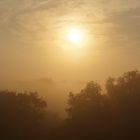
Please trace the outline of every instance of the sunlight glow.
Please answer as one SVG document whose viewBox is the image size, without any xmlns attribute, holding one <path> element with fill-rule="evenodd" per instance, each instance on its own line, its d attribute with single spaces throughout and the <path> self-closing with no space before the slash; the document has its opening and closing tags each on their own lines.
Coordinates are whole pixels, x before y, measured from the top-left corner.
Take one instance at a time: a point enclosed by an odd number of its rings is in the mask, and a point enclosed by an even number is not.
<svg viewBox="0 0 140 140">
<path fill-rule="evenodd" d="M 84 38 L 83 39 L 83 34 L 81 30 L 77 28 L 70 28 L 67 32 L 67 34 L 66 39 L 70 42 L 74 44 L 81 44 Z"/>
</svg>

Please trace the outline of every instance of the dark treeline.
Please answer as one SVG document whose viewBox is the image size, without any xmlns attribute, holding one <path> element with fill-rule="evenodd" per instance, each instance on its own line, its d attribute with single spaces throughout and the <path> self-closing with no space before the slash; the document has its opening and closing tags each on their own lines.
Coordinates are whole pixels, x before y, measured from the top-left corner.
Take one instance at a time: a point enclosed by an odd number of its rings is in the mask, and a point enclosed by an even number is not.
<svg viewBox="0 0 140 140">
<path fill-rule="evenodd" d="M 105 90 L 102 90 L 101 86 L 97 83 L 92 81 L 88 83 L 85 88 L 78 93 L 70 93 L 68 99 L 68 104 L 66 108 L 67 114 L 67 118 L 64 120 L 60 120 L 56 113 L 48 111 L 46 101 L 41 98 L 37 93 L 19 93 L 7 91 L 0 91 L 0 139 L 3 140 L 59 140 L 57 139 L 64 140 L 119 140 L 140 139 L 140 73 L 137 71 L 126 72 L 123 76 L 115 79 L 110 77 L 105 84 Z"/>
</svg>

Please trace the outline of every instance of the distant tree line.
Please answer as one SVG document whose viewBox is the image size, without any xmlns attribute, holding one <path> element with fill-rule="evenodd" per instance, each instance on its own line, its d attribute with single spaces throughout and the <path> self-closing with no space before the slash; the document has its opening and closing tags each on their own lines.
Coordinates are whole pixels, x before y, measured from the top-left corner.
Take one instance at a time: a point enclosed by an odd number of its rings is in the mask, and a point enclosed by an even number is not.
<svg viewBox="0 0 140 140">
<path fill-rule="evenodd" d="M 86 87 L 77 94 L 70 92 L 68 99 L 68 104 L 66 108 L 67 114 L 67 118 L 63 121 L 58 118 L 57 114 L 52 112 L 48 111 L 46 101 L 41 98 L 37 93 L 29 92 L 31 93 L 19 93 L 8 91 L 8 90 L 0 92 L 0 139 L 5 140 L 65 140 L 125 140 L 140 139 L 140 72 L 136 71 L 133 71 L 125 73 L 120 77 L 116 78 L 108 78 L 105 85 L 105 90 L 102 90 L 102 87 L 97 83 L 93 81 L 87 83 Z"/>
</svg>

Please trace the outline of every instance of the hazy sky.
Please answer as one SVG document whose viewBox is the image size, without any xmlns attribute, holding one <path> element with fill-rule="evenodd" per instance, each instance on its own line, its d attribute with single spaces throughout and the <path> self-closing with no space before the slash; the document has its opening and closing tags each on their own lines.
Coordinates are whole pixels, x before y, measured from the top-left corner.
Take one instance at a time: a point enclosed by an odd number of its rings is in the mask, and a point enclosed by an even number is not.
<svg viewBox="0 0 140 140">
<path fill-rule="evenodd" d="M 94 79 L 100 81 L 104 80 L 110 75 L 117 76 L 124 72 L 135 69 L 140 70 L 140 1 L 136 0 L 69 0 L 0 0 L 0 74 L 1 81 L 18 80 L 30 80 L 45 77 L 49 77 L 56 80 L 81 80 L 85 81 Z M 65 35 L 66 29 L 74 26 L 79 27 L 86 31 L 85 32 L 86 42 L 83 47 L 76 49 L 65 49 L 66 43 L 64 39 Z"/>
</svg>

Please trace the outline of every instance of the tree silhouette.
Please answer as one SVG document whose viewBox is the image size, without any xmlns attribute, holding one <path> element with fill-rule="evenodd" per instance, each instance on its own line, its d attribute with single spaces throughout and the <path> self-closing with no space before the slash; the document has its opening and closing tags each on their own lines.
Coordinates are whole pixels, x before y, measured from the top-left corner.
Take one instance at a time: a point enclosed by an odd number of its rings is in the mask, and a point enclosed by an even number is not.
<svg viewBox="0 0 140 140">
<path fill-rule="evenodd" d="M 67 110 L 69 114 L 69 116 L 71 116 L 73 118 L 78 116 L 82 113 L 87 111 L 88 113 L 88 110 L 91 106 L 92 108 L 98 106 L 98 104 L 100 101 L 102 96 L 101 95 L 101 90 L 100 86 L 96 83 L 93 82 L 93 81 L 88 83 L 85 89 L 81 90 L 81 92 L 75 95 L 71 92 L 69 95 L 69 101 L 68 99 L 69 108 Z M 84 114 L 81 116 L 82 117 Z"/>
<path fill-rule="evenodd" d="M 110 99 L 110 105 L 111 105 L 114 122 L 113 121 L 114 127 L 113 126 L 114 132 L 117 132 L 117 135 L 123 136 L 131 138 L 136 137 L 136 136 L 140 138 L 139 134 L 140 126 L 140 73 L 137 71 L 133 71 L 125 73 L 123 76 L 122 76 L 116 79 L 111 78 L 110 77 L 106 83 L 106 85 L 107 93 Z"/>
<path fill-rule="evenodd" d="M 70 93 L 68 103 L 69 106 L 67 110 L 69 115 L 68 122 L 68 127 L 69 131 L 71 131 L 69 135 L 74 136 L 74 137 L 70 139 L 85 139 L 101 138 L 105 137 L 105 134 L 106 136 L 108 132 L 105 130 L 107 130 L 105 126 L 107 125 L 106 122 L 108 122 L 109 109 L 107 108 L 108 104 L 107 96 L 102 94 L 100 85 L 92 81 L 87 84 L 87 85 L 80 93 L 76 94 Z"/>
<path fill-rule="evenodd" d="M 44 127 L 41 122 L 46 113 L 46 108 L 47 104 L 46 103 L 43 99 L 39 97 L 37 93 L 29 92 L 31 93 L 19 93 L 7 91 L 1 91 L 0 94 L 0 139 L 4 139 L 8 140 L 15 139 L 15 140 L 20 139 L 28 140 L 29 139 L 37 139 L 42 137 L 44 129 Z"/>
<path fill-rule="evenodd" d="M 67 118 L 63 122 L 58 128 L 58 124 L 59 120 L 56 114 L 48 111 L 46 101 L 39 97 L 37 93 L 32 92 L 26 93 L 19 93 L 7 91 L 0 91 L 0 139 L 11 140 L 48 140 L 55 140 L 59 139 L 64 140 L 94 140 L 92 139 L 99 140 L 107 139 L 112 140 L 118 140 L 125 139 L 129 140 L 136 139 L 140 139 L 140 73 L 137 71 L 133 71 L 125 73 L 120 77 L 114 78 L 109 77 L 105 85 L 105 90 L 102 90 L 101 86 L 97 83 L 92 81 L 87 83 L 86 87 L 76 94 L 71 92 L 68 99 L 68 106 L 66 110 L 68 114 Z"/>
<path fill-rule="evenodd" d="M 117 78 L 109 78 L 106 83 L 106 93 L 102 92 L 100 85 L 94 82 L 89 82 L 85 88 L 81 92 L 77 94 L 69 93 L 68 108 L 67 110 L 68 114 L 68 118 L 66 122 L 66 126 L 67 130 L 65 133 L 71 139 L 80 139 L 78 140 L 87 139 L 123 139 L 121 138 L 128 139 L 132 139 L 136 137 L 140 138 L 139 132 L 140 128 L 140 73 L 137 71 L 133 71 L 125 73 L 122 77 Z"/>
</svg>

